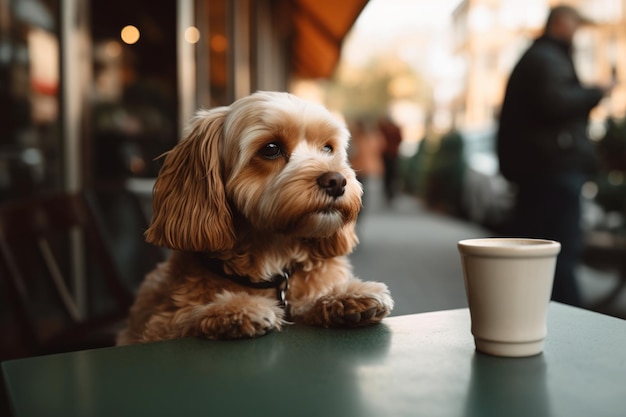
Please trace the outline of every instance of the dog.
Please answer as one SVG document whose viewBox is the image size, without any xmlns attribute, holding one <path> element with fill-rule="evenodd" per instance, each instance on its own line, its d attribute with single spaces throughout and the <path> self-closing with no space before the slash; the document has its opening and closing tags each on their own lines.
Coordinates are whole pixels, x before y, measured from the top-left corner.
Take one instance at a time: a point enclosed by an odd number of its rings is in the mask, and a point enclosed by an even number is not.
<svg viewBox="0 0 626 417">
<path fill-rule="evenodd" d="M 254 338 L 293 323 L 325 327 L 359 327 L 378 323 L 393 310 L 394 302 L 385 283 L 363 281 L 354 276 L 348 256 L 358 243 L 354 225 L 361 207 L 362 188 L 348 162 L 347 153 L 349 134 L 347 128 L 322 105 L 306 101 L 288 93 L 259 91 L 225 106 L 196 112 L 183 140 L 166 153 L 153 189 L 153 216 L 145 234 L 146 242 L 171 249 L 168 258 L 145 277 L 131 307 L 127 325 L 118 335 L 116 344 L 121 345 L 188 337 L 215 339 Z"/>
</svg>

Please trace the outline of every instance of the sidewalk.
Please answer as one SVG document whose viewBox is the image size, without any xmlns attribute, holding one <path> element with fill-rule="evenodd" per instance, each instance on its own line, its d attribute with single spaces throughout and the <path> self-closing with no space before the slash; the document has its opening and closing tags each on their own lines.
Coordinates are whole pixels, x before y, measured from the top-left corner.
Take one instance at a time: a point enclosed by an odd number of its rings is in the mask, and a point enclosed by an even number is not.
<svg viewBox="0 0 626 417">
<path fill-rule="evenodd" d="M 367 183 L 364 207 L 357 230 L 361 242 L 351 257 L 356 275 L 365 280 L 384 281 L 389 287 L 396 304 L 392 315 L 400 315 L 467 307 L 460 258 L 455 244 L 462 239 L 491 236 L 490 232 L 471 223 L 426 210 L 416 198 L 400 194 L 392 207 L 386 207 L 382 199 L 382 185 L 377 179 Z M 592 303 L 609 293 L 617 281 L 617 276 L 611 272 L 597 271 L 581 265 L 579 272 L 579 279 L 584 298 L 588 303 Z M 626 318 L 626 291 L 615 301 L 611 314 Z"/>
<path fill-rule="evenodd" d="M 357 229 L 358 234 L 361 242 L 351 257 L 356 275 L 365 280 L 375 280 L 385 282 L 389 287 L 396 304 L 393 315 L 399 315 L 467 307 L 460 259 L 456 246 L 457 241 L 462 239 L 488 236 L 487 231 L 473 225 L 442 215 L 430 212 L 423 208 L 418 200 L 411 196 L 399 195 L 391 207 L 386 207 L 382 199 L 381 181 L 373 180 L 366 187 L 365 203 Z"/>
</svg>

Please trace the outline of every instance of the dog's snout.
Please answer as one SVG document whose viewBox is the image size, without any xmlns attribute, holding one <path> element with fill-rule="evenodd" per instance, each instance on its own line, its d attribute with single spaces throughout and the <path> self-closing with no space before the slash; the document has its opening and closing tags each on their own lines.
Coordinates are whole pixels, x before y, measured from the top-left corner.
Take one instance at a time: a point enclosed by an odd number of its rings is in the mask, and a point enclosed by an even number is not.
<svg viewBox="0 0 626 417">
<path fill-rule="evenodd" d="M 343 195 L 345 191 L 345 187 L 347 183 L 346 178 L 341 173 L 337 172 L 326 172 L 317 178 L 317 182 L 320 187 L 331 197 L 338 197 Z"/>
</svg>

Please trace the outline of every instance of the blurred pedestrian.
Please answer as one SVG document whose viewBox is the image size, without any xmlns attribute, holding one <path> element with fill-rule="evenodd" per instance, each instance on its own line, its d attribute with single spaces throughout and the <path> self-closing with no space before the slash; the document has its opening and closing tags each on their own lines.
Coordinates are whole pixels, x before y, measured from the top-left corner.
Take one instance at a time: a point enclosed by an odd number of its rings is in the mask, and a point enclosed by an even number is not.
<svg viewBox="0 0 626 417">
<path fill-rule="evenodd" d="M 596 170 L 597 160 L 594 147 L 588 138 L 587 129 L 590 112 L 610 90 L 611 86 L 583 86 L 577 76 L 572 57 L 573 36 L 582 25 L 590 23 L 574 8 L 562 5 L 551 8 L 543 33 L 522 56 L 510 75 L 500 117 L 498 137 L 498 155 L 502 174 L 517 186 L 517 198 L 510 231 L 512 235 L 557 240 L 563 245 L 557 263 L 552 299 L 572 305 L 582 305 L 581 298 L 575 277 L 575 270 L 583 244 L 581 225 L 580 191 L 589 174 Z"/>
<path fill-rule="evenodd" d="M 402 139 L 401 129 L 394 123 L 389 116 L 379 121 L 379 128 L 385 140 L 385 146 L 383 152 L 384 174 L 383 181 L 386 204 L 391 205 L 391 204 L 396 195 L 396 180 L 398 168 L 398 161 L 399 149 Z"/>
<path fill-rule="evenodd" d="M 464 156 L 464 144 L 462 136 L 457 130 L 451 130 L 442 136 L 439 142 L 439 146 L 432 158 L 425 196 L 429 208 L 454 216 L 463 216 L 462 192 L 466 162 Z"/>
<path fill-rule="evenodd" d="M 372 129 L 364 120 L 359 119 L 350 127 L 351 133 L 351 138 L 348 156 L 352 167 L 355 171 L 358 181 L 362 184 L 364 192 L 362 200 L 363 207 L 367 204 L 370 181 L 374 178 L 380 177 L 383 171 L 383 166 L 381 157 L 381 153 L 384 148 L 384 140 L 381 135 L 376 129 Z"/>
</svg>

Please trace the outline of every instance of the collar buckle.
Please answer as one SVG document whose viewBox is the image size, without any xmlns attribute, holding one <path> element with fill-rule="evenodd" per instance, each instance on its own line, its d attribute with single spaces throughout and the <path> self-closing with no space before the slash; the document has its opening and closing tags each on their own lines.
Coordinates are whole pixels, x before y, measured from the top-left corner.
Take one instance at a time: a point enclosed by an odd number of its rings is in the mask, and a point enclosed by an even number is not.
<svg viewBox="0 0 626 417">
<path fill-rule="evenodd" d="M 213 258 L 208 258 L 200 254 L 200 259 L 205 267 L 224 278 L 243 286 L 258 289 L 268 289 L 275 288 L 277 300 L 282 308 L 288 313 L 288 303 L 286 298 L 289 287 L 289 279 L 294 271 L 293 267 L 283 269 L 282 273 L 274 274 L 270 280 L 257 282 L 250 279 L 250 277 L 231 274 L 225 274 L 223 261 Z"/>
<path fill-rule="evenodd" d="M 288 270 L 284 270 L 282 274 L 276 276 L 280 276 L 279 280 L 280 284 L 276 287 L 277 289 L 277 298 L 281 306 L 286 309 L 288 308 L 288 303 L 286 299 L 286 294 L 289 289 L 289 279 L 292 272 Z"/>
</svg>

